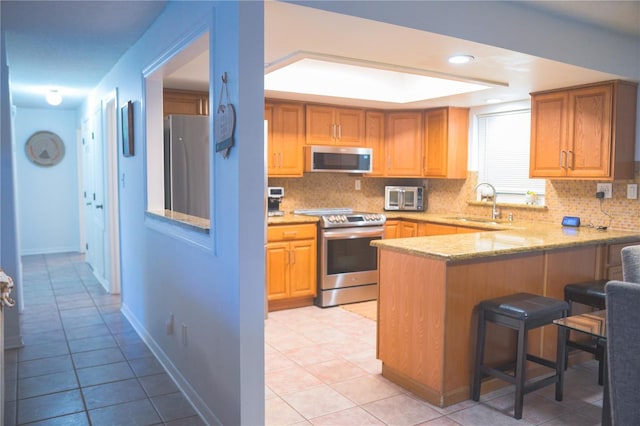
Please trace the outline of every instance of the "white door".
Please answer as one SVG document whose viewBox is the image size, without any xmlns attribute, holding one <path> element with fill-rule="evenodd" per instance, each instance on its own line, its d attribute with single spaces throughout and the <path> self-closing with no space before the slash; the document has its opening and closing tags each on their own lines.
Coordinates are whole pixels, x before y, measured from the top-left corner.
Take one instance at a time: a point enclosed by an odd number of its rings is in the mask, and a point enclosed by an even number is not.
<svg viewBox="0 0 640 426">
<path fill-rule="evenodd" d="M 82 193 L 84 209 L 85 243 L 85 260 L 90 265 L 94 265 L 94 249 L 95 245 L 93 227 L 93 215 L 94 211 L 93 202 L 94 185 L 93 180 L 93 165 L 94 161 L 93 156 L 94 146 L 93 141 L 91 124 L 89 118 L 83 121 L 81 130 L 82 138 L 82 170 L 83 182 Z"/>
<path fill-rule="evenodd" d="M 92 128 L 93 162 L 93 190 L 92 199 L 93 205 L 92 230 L 94 234 L 93 261 L 92 267 L 96 277 L 105 287 L 108 290 L 105 266 L 105 242 L 109 240 L 106 237 L 105 212 L 104 179 L 104 149 L 102 127 L 102 111 L 98 108 L 94 113 L 91 119 Z"/>
</svg>

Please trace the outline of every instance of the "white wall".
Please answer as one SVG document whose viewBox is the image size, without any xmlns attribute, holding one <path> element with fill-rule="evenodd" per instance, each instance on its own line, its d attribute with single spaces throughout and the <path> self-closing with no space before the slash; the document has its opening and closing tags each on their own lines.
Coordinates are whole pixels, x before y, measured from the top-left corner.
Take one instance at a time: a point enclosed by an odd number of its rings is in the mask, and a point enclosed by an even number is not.
<svg viewBox="0 0 640 426">
<path fill-rule="evenodd" d="M 119 154 L 119 175 L 123 310 L 209 424 L 264 424 L 264 223 L 263 59 L 263 6 L 261 2 L 207 2 L 169 2 L 165 11 L 134 46 L 129 49 L 86 102 L 78 118 L 78 124 L 107 93 L 117 88 L 120 105 L 128 100 L 134 101 L 134 124 L 135 156 L 126 158 Z M 192 30 L 204 23 L 210 24 L 212 61 L 210 81 L 215 83 L 211 111 L 215 112 L 223 72 L 228 74 L 230 98 L 236 109 L 236 144 L 227 160 L 216 154 L 212 155 L 212 223 L 210 235 L 197 235 L 145 214 L 145 144 L 155 141 L 145 141 L 143 114 L 144 108 L 142 72 Z M 166 335 L 164 326 L 170 312 L 174 314 L 176 334 Z M 187 346 L 182 345 L 181 324 L 187 327 Z"/>
<path fill-rule="evenodd" d="M 21 255 L 63 252 L 80 252 L 78 193 L 78 182 L 76 120 L 76 111 L 70 110 L 17 108 L 15 116 L 15 157 L 16 161 L 18 210 L 20 215 L 20 234 Z M 34 164 L 26 157 L 24 146 L 29 137 L 37 131 L 50 131 L 59 135 L 65 145 L 65 155 L 61 162 L 55 166 L 41 167 Z"/>
</svg>

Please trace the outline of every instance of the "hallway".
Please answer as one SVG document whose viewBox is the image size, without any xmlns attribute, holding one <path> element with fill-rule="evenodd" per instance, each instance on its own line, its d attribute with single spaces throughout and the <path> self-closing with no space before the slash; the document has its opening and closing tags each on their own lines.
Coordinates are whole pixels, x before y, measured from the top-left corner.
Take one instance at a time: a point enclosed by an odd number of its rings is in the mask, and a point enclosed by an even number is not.
<svg viewBox="0 0 640 426">
<path fill-rule="evenodd" d="M 5 351 L 5 426 L 29 424 L 74 426 L 91 425 L 156 425 L 187 426 L 204 424 L 120 311 L 120 297 L 109 295 L 95 279 L 80 253 L 23 256 L 24 310 L 20 320 L 24 345 L 21 349 Z"/>
</svg>

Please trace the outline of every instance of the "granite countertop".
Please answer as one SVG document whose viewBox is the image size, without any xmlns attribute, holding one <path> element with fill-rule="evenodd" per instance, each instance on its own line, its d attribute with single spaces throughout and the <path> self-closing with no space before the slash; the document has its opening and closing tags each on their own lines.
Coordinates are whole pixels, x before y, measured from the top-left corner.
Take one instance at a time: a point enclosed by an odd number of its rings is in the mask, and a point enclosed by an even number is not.
<svg viewBox="0 0 640 426">
<path fill-rule="evenodd" d="M 603 231 L 585 227 L 569 228 L 556 224 L 532 222 L 517 222 L 511 223 L 498 221 L 494 224 L 485 226 L 482 222 L 472 223 L 451 219 L 454 215 L 434 215 L 427 219 L 424 215 L 422 220 L 437 223 L 493 229 L 472 233 L 394 239 L 373 241 L 372 245 L 385 249 L 449 261 L 460 261 L 521 253 L 526 253 L 601 243 L 621 243 L 635 241 L 640 241 L 640 232 L 608 230 Z M 409 219 L 404 213 L 400 218 Z"/>
<path fill-rule="evenodd" d="M 300 215 L 290 213 L 286 213 L 282 216 L 269 216 L 267 220 L 267 225 L 277 225 L 298 224 L 302 224 L 309 223 L 314 224 L 319 221 L 319 217 L 316 216 Z"/>
</svg>

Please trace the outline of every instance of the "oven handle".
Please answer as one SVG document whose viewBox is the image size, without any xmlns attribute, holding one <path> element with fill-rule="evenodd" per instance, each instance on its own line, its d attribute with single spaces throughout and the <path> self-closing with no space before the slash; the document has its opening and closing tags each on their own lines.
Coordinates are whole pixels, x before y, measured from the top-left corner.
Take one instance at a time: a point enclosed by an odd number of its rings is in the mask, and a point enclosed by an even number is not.
<svg viewBox="0 0 640 426">
<path fill-rule="evenodd" d="M 363 238 L 368 237 L 382 237 L 384 233 L 384 227 L 364 227 L 362 228 L 347 228 L 327 229 L 323 229 L 322 234 L 323 238 L 328 240 L 341 239 Z"/>
</svg>

